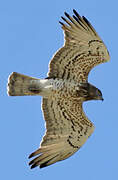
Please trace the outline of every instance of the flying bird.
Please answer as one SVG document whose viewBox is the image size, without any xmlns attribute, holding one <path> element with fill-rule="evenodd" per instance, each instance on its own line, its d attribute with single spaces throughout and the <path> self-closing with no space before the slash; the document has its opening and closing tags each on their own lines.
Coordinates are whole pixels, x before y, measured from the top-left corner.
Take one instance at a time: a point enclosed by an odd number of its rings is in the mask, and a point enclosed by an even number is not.
<svg viewBox="0 0 118 180">
<path fill-rule="evenodd" d="M 8 96 L 15 96 L 38 95 L 43 96 L 42 101 L 42 109 L 46 123 L 46 132 L 43 138 L 39 148 L 28 157 L 34 159 L 30 161 L 29 165 L 34 169 L 37 165 L 41 168 L 45 167 L 57 162 L 65 159 L 69 157 L 79 150 L 81 146 L 85 143 L 88 138 L 94 131 L 94 126 L 92 122 L 88 119 L 83 110 L 82 106 L 84 101 L 93 100 L 103 100 L 102 94 L 100 90 L 88 82 L 88 75 L 91 69 L 95 66 L 102 63 L 109 61 L 110 57 L 107 49 L 105 45 L 93 27 L 87 19 L 83 15 L 82 17 L 73 9 L 74 16 L 71 16 L 65 12 L 65 17 L 61 17 L 64 22 L 60 22 L 60 23 L 64 32 L 64 40 L 65 38 L 64 46 L 57 51 L 52 58 L 49 64 L 49 71 L 46 79 L 39 79 L 31 77 L 14 72 L 9 76 L 8 81 Z"/>
</svg>

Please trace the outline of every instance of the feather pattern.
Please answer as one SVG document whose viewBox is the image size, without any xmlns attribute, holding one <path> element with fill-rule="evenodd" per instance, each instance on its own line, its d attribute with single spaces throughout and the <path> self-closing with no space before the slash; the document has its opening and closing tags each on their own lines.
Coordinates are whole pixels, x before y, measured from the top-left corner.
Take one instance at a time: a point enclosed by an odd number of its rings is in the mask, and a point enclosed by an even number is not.
<svg viewBox="0 0 118 180">
<path fill-rule="evenodd" d="M 94 125 L 87 117 L 83 111 L 82 105 L 84 101 L 93 100 L 103 100 L 102 94 L 100 90 L 94 86 L 88 83 L 88 75 L 91 69 L 98 64 L 103 63 L 109 61 L 109 54 L 105 45 L 101 39 L 98 35 L 93 27 L 87 19 L 83 16 L 81 17 L 74 9 L 73 11 L 74 15 L 72 17 L 67 13 L 65 11 L 65 17 L 61 17 L 64 22 L 60 22 L 64 31 L 65 42 L 63 47 L 58 50 L 50 62 L 49 67 L 48 77 L 44 79 L 38 79 L 14 72 L 9 76 L 8 83 L 8 95 L 13 96 L 40 95 L 43 97 L 42 106 L 43 115 L 46 122 L 46 132 L 43 138 L 39 148 L 28 157 L 31 158 L 35 158 L 30 161 L 29 165 L 33 168 L 39 166 L 42 168 L 50 165 L 58 161 L 64 160 L 69 157 L 73 154 L 83 145 L 94 130 Z"/>
<path fill-rule="evenodd" d="M 60 22 L 64 31 L 65 37 L 65 42 L 63 47 L 59 49 L 53 57 L 49 65 L 49 69 L 48 76 L 51 77 L 55 77 L 69 79 L 69 78 L 73 79 L 78 82 L 79 81 L 84 82 L 88 79 L 88 75 L 91 69 L 95 66 L 101 63 L 103 63 L 109 61 L 109 54 L 106 47 L 103 42 L 98 35 L 93 27 L 90 23 L 84 16 L 82 17 L 74 10 L 73 9 L 74 14 L 72 18 L 69 14 L 65 13 L 66 18 L 62 17 L 62 19 L 67 24 Z"/>
<path fill-rule="evenodd" d="M 94 126 L 88 119 L 85 115 L 82 109 L 82 104 L 80 98 L 77 102 L 77 100 L 71 101 L 68 99 L 64 99 L 66 100 L 59 99 L 57 102 L 56 98 L 52 100 L 53 101 L 43 98 L 42 108 L 46 122 L 46 133 L 41 143 L 41 147 L 36 151 L 30 155 L 30 158 L 36 156 L 38 156 L 36 158 L 32 160 L 29 164 L 33 166 L 30 167 L 33 168 L 37 166 L 40 166 L 40 168 L 50 165 L 58 161 L 63 160 L 67 158 L 76 152 L 85 142 L 94 130 Z"/>
</svg>

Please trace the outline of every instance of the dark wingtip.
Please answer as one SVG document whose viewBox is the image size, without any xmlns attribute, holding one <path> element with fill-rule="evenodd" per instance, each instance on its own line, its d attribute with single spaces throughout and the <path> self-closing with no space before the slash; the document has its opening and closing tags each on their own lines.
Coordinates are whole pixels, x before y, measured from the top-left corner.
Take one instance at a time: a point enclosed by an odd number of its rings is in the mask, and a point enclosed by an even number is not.
<svg viewBox="0 0 118 180">
<path fill-rule="evenodd" d="M 34 164 L 29 168 L 33 169 L 38 166 L 35 164 Z"/>
<path fill-rule="evenodd" d="M 74 11 L 72 12 L 77 13 L 75 9 L 72 10 Z"/>
<path fill-rule="evenodd" d="M 28 158 L 30 159 L 31 158 L 34 156 L 34 153 L 31 153 Z"/>
<path fill-rule="evenodd" d="M 29 164 L 29 166 L 33 163 L 30 161 Z"/>
<path fill-rule="evenodd" d="M 79 15 L 75 9 L 73 9 L 73 13 L 77 16 Z"/>
<path fill-rule="evenodd" d="M 44 163 L 40 165 L 40 167 L 41 169 L 47 166 L 46 163 Z"/>
<path fill-rule="evenodd" d="M 33 160 L 29 162 L 29 165 L 32 165 L 34 161 L 35 160 Z"/>
<path fill-rule="evenodd" d="M 61 15 L 62 20 L 66 21 L 66 19 L 62 16 Z"/>
<path fill-rule="evenodd" d="M 74 15 L 73 14 L 73 18 L 79 23 L 79 22 L 78 18 Z"/>
<path fill-rule="evenodd" d="M 64 12 L 65 16 L 69 18 L 69 14 L 66 12 Z"/>
<path fill-rule="evenodd" d="M 40 165 L 37 165 L 37 163 L 33 164 L 30 168 L 33 169 L 37 167 L 37 166 L 41 167 L 39 168 L 41 169 L 45 167 L 47 167 L 47 163 L 44 163 Z M 29 163 L 29 165 L 30 165 L 30 164 Z"/>
<path fill-rule="evenodd" d="M 63 27 L 64 24 L 64 22 L 63 24 L 60 20 L 59 22 Z"/>
<path fill-rule="evenodd" d="M 85 16 L 82 16 L 83 20 L 89 25 L 90 25 L 90 23 Z"/>
</svg>

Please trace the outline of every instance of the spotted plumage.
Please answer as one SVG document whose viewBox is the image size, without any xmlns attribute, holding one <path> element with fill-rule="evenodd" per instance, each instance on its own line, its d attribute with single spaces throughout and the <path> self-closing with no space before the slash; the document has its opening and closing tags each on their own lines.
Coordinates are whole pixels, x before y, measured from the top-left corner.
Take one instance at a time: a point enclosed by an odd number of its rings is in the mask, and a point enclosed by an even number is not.
<svg viewBox="0 0 118 180">
<path fill-rule="evenodd" d="M 73 154 L 83 145 L 94 130 L 94 126 L 92 122 L 88 119 L 83 111 L 82 105 L 84 101 L 93 100 L 103 100 L 102 94 L 100 90 L 95 87 L 88 82 L 88 75 L 91 69 L 98 64 L 103 63 L 109 61 L 109 54 L 106 47 L 103 42 L 98 35 L 95 30 L 89 22 L 85 17 L 81 17 L 75 10 L 73 10 L 74 14 L 72 18 L 68 13 L 65 13 L 66 18 L 62 17 L 62 19 L 66 23 L 60 22 L 64 31 L 65 38 L 65 42 L 63 47 L 57 51 L 50 62 L 49 67 L 48 77 L 44 79 L 40 79 L 34 78 L 20 74 L 15 72 L 11 74 L 8 80 L 8 95 L 12 96 L 35 95 L 40 95 L 43 97 L 42 104 L 42 109 L 46 123 L 46 132 L 44 136 L 40 145 L 39 149 L 31 154 L 29 158 L 36 157 L 30 161 L 31 168 L 38 166 L 42 168 L 52 164 L 58 161 L 63 160 L 67 158 Z"/>
</svg>

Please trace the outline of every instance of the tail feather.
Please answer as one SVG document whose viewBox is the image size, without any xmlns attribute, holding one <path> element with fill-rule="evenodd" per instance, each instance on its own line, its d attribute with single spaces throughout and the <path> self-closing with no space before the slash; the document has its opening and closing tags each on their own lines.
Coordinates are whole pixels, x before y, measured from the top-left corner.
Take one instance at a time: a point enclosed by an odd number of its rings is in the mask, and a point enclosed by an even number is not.
<svg viewBox="0 0 118 180">
<path fill-rule="evenodd" d="M 18 96 L 33 95 L 38 95 L 40 92 L 39 83 L 36 82 L 40 80 L 32 77 L 31 77 L 21 74 L 14 72 L 9 76 L 8 80 L 7 91 L 7 92 L 9 96 Z"/>
</svg>

